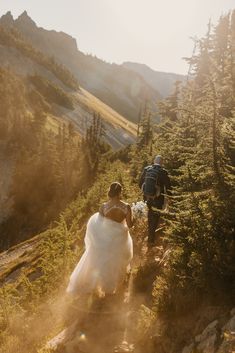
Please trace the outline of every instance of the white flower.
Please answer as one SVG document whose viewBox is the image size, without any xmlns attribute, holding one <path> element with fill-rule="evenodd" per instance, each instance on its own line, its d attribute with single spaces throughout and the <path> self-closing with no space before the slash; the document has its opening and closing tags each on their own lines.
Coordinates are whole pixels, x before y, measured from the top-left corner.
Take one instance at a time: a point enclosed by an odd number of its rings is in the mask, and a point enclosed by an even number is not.
<svg viewBox="0 0 235 353">
<path fill-rule="evenodd" d="M 131 210 L 132 208 L 132 213 L 134 218 L 141 218 L 146 217 L 147 213 L 147 207 L 145 202 L 141 201 L 134 203 L 132 203 Z"/>
</svg>

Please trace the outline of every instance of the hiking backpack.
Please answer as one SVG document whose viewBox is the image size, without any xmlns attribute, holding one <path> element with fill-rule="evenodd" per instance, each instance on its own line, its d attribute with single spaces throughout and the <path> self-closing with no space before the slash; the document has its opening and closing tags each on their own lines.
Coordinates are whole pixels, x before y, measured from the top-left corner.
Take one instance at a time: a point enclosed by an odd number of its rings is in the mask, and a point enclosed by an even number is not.
<svg viewBox="0 0 235 353">
<path fill-rule="evenodd" d="M 159 183 L 159 176 L 161 172 L 161 167 L 157 165 L 155 165 L 147 167 L 146 171 L 145 176 L 143 187 L 144 197 L 145 195 L 146 199 L 153 199 L 160 196 L 161 192 L 161 189 Z"/>
</svg>

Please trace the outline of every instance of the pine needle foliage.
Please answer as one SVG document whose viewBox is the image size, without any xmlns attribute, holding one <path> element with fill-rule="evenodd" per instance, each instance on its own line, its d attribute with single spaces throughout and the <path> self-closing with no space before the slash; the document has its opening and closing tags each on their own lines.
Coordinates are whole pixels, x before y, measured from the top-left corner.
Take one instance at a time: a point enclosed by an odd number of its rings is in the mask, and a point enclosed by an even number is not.
<svg viewBox="0 0 235 353">
<path fill-rule="evenodd" d="M 161 107 L 162 121 L 157 130 L 157 141 L 154 148 L 166 156 L 172 175 L 174 190 L 171 207 L 176 216 L 169 223 L 167 238 L 171 251 L 167 264 L 161 275 L 156 278 L 154 292 L 155 300 L 158 310 L 180 312 L 196 306 L 205 301 L 218 303 L 222 296 L 231 301 L 235 288 L 234 275 L 235 271 L 234 262 L 235 253 L 234 222 L 235 217 L 234 210 L 235 195 L 234 186 L 234 109 L 235 105 L 234 86 L 235 82 L 234 75 L 235 69 L 234 48 L 235 44 L 234 21 L 234 11 L 220 18 L 218 26 L 214 28 L 209 24 L 207 35 L 197 43 L 197 50 L 189 61 L 194 70 L 193 76 L 177 94 L 177 98 L 172 106 L 172 100 L 167 100 Z"/>
</svg>

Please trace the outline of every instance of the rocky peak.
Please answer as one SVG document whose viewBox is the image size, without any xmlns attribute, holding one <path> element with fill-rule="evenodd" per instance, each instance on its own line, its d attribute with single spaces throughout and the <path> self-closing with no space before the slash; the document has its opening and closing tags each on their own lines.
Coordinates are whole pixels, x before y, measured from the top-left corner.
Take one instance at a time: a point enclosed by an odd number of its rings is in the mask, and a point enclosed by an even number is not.
<svg viewBox="0 0 235 353">
<path fill-rule="evenodd" d="M 56 57 L 67 54 L 68 51 L 71 55 L 71 52 L 76 53 L 77 51 L 77 47 L 76 40 L 72 37 L 63 32 L 57 32 L 53 30 L 48 30 L 38 27 L 37 25 L 31 18 L 25 10 L 14 22 L 14 25 L 33 46 L 37 42 L 38 49 Z"/>
<path fill-rule="evenodd" d="M 0 24 L 6 26 L 12 26 L 14 22 L 13 16 L 12 15 L 10 11 L 7 12 L 7 13 L 0 18 Z"/>
<path fill-rule="evenodd" d="M 19 25 L 19 24 L 24 26 L 31 27 L 36 27 L 36 24 L 31 18 L 28 14 L 27 11 L 24 11 L 15 21 L 15 23 Z"/>
</svg>

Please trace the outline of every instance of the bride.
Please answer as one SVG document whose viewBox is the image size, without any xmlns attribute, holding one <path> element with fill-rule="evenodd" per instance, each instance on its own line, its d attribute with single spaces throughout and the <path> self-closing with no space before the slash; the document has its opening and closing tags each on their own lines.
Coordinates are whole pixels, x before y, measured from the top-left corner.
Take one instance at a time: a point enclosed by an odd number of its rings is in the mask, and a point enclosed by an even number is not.
<svg viewBox="0 0 235 353">
<path fill-rule="evenodd" d="M 87 224 L 87 228 L 85 238 L 85 250 L 79 262 L 73 271 L 66 292 L 74 295 L 90 293 L 97 289 L 106 294 L 113 294 L 125 276 L 127 267 L 129 265 L 133 255 L 133 248 L 132 239 L 128 230 L 133 224 L 131 206 L 121 200 L 122 187 L 120 183 L 115 182 L 110 185 L 108 195 L 110 200 L 102 204 L 98 212 L 91 216 Z"/>
</svg>

